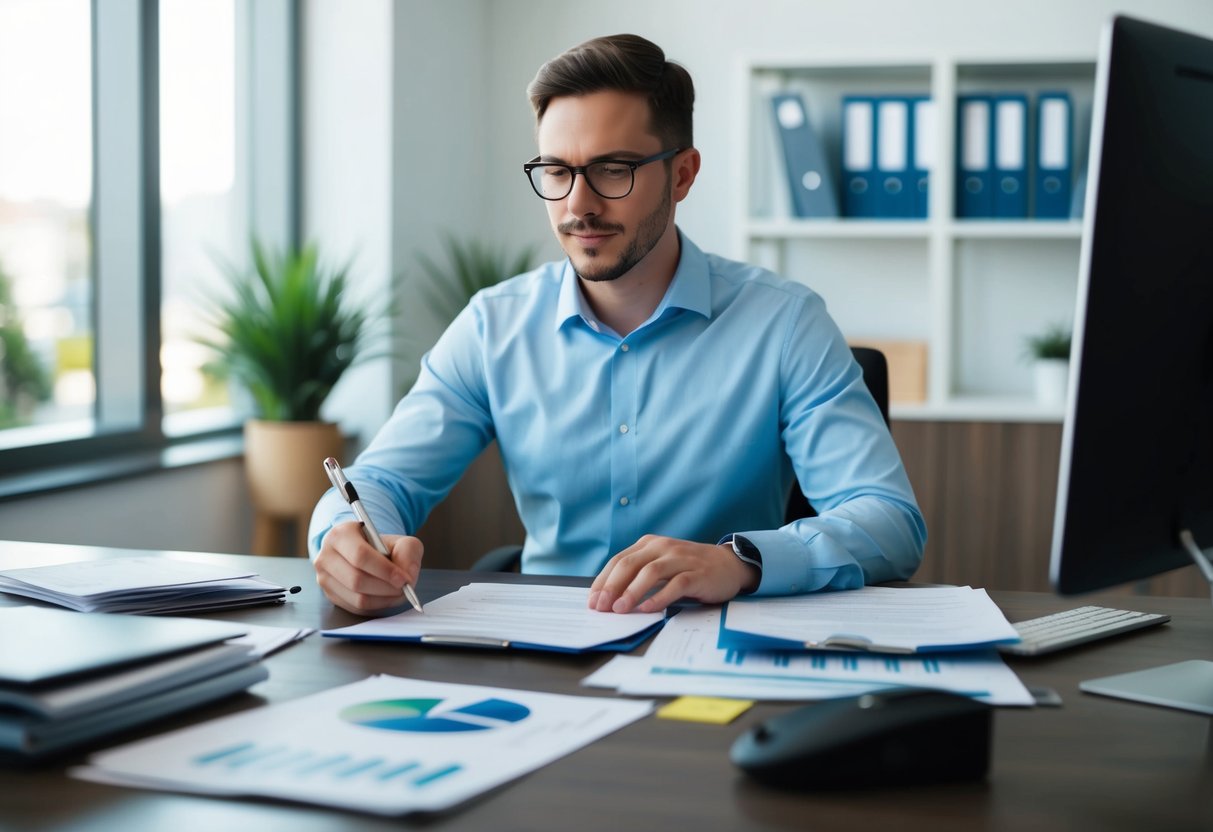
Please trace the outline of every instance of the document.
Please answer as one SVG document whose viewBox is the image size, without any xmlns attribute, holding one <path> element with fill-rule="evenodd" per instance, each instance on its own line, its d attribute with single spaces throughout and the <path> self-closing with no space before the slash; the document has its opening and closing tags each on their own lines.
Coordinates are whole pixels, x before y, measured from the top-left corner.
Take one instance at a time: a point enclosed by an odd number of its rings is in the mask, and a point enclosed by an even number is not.
<svg viewBox="0 0 1213 832">
<path fill-rule="evenodd" d="M 93 755 L 88 766 L 70 771 L 77 778 L 120 785 L 229 796 L 264 796 L 386 815 L 445 809 L 546 765 L 651 713 L 653 702 L 562 695 L 418 680 L 382 675 L 278 705 L 247 711 Z"/>
<path fill-rule="evenodd" d="M 735 600 L 726 605 L 722 619 L 719 646 L 743 649 L 827 649 L 836 648 L 891 653 L 906 653 L 979 649 L 1020 641 L 1018 633 L 984 591 L 967 587 L 935 587 L 913 588 L 867 587 L 855 590 L 773 598 Z"/>
<path fill-rule="evenodd" d="M 876 689 L 904 686 L 929 687 L 969 696 L 993 705 L 1032 706 L 1032 696 L 995 651 L 911 656 L 872 655 L 863 653 L 735 650 L 716 646 L 721 614 L 719 606 L 682 611 L 669 620 L 642 657 L 617 656 L 582 682 L 584 686 L 611 688 L 622 694 L 654 696 L 720 696 L 747 699 L 794 701 L 850 696 Z"/>
<path fill-rule="evenodd" d="M 0 571 L 0 591 L 40 600 L 82 612 L 101 612 L 151 614 L 198 612 L 267 603 L 282 603 L 288 590 L 263 579 L 251 572 L 216 565 L 176 560 L 161 556 L 140 556 L 126 558 L 104 559 Z"/>
<path fill-rule="evenodd" d="M 522 584 L 472 583 L 425 605 L 424 613 L 409 610 L 390 617 L 369 620 L 344 628 L 322 631 L 322 636 L 342 638 L 411 641 L 462 646 L 533 649 L 573 652 L 592 650 L 628 650 L 642 642 L 664 621 L 664 613 L 639 613 L 617 614 L 588 609 L 589 588 Z"/>
</svg>

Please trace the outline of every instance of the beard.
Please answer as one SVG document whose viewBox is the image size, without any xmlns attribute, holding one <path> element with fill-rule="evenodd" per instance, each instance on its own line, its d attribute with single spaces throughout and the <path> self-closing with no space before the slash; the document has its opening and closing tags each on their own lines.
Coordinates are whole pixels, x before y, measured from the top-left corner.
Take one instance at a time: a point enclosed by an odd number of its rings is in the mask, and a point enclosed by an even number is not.
<svg viewBox="0 0 1213 832">
<path fill-rule="evenodd" d="M 648 215 L 639 222 L 635 235 L 614 263 L 600 262 L 600 250 L 593 248 L 584 249 L 584 264 L 572 263 L 579 277 L 592 282 L 606 282 L 615 280 L 627 273 L 649 254 L 656 245 L 667 228 L 672 207 L 672 199 L 670 189 L 666 187 L 661 203 Z M 560 225 L 557 230 L 563 233 L 591 231 L 599 231 L 621 234 L 627 231 L 623 225 L 600 222 L 594 217 L 586 221 L 578 220 Z M 570 261 L 574 260 L 570 253 Z"/>
</svg>

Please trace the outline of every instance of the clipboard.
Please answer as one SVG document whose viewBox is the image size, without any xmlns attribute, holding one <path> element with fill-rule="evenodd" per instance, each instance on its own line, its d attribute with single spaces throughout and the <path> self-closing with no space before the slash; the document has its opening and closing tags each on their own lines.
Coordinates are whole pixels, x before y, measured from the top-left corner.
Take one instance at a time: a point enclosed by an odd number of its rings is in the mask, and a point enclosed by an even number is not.
<svg viewBox="0 0 1213 832">
<path fill-rule="evenodd" d="M 720 649 L 764 651 L 844 651 L 902 655 L 983 650 L 1020 641 L 1018 633 L 983 591 L 964 587 L 907 588 L 866 587 L 861 589 L 800 596 L 731 602 L 722 609 L 717 644 Z M 757 606 L 746 612 L 766 606 L 770 610 L 797 608 L 811 613 L 813 604 L 832 606 L 830 614 L 821 616 L 821 621 L 846 619 L 846 629 L 839 628 L 820 636 L 821 625 L 807 614 L 801 631 L 808 635 L 795 639 L 787 634 L 793 627 L 781 627 L 779 633 L 752 623 L 742 626 L 730 622 L 729 613 L 737 603 Z M 903 603 L 904 622 L 871 627 L 864 613 L 864 604 L 871 610 L 892 603 Z M 919 627 L 915 634 L 916 623 L 934 615 L 938 621 L 953 622 L 943 637 L 938 626 Z M 892 627 L 907 638 L 886 639 L 872 633 L 887 632 Z M 845 609 L 853 600 L 855 608 L 851 614 Z M 973 622 L 971 628 L 954 622 Z M 919 600 L 926 602 L 919 606 L 912 603 Z"/>
<path fill-rule="evenodd" d="M 665 623 L 665 613 L 640 613 L 616 614 L 588 609 L 589 588 L 537 584 L 473 582 L 425 604 L 425 612 L 409 610 L 384 618 L 371 619 L 346 627 L 322 631 L 324 637 L 484 649 L 516 649 L 574 654 L 590 652 L 624 652 L 639 646 Z"/>
<path fill-rule="evenodd" d="M 323 637 L 338 638 L 359 641 L 378 641 L 490 650 L 500 650 L 511 649 L 562 653 L 575 655 L 596 652 L 629 652 L 640 645 L 664 626 L 665 621 L 659 621 L 641 630 L 632 636 L 582 648 L 575 648 L 531 642 L 492 638 L 478 635 L 451 633 L 443 634 L 437 633 L 415 636 L 366 635 L 342 633 L 338 631 L 322 631 Z"/>
</svg>

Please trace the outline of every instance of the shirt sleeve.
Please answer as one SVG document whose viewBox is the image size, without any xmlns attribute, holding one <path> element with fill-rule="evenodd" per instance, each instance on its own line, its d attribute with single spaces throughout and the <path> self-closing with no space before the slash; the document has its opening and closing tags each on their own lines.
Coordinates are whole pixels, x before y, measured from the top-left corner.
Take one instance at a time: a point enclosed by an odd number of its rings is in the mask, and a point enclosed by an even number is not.
<svg viewBox="0 0 1213 832">
<path fill-rule="evenodd" d="M 494 437 L 483 363 L 483 316 L 474 301 L 458 316 L 432 349 L 422 358 L 419 379 L 397 405 L 394 412 L 369 445 L 345 471 L 381 534 L 414 534 L 436 504 L 446 496 L 469 465 Z M 321 499 L 313 512 L 308 535 L 310 556 L 315 557 L 327 532 L 336 524 L 355 517 L 337 491 L 331 488 Z"/>
<path fill-rule="evenodd" d="M 843 336 L 825 310 L 822 299 L 813 294 L 790 327 L 782 350 L 780 420 L 783 439 L 801 489 L 819 516 L 800 519 L 778 529 L 738 530 L 761 551 L 763 567 L 757 595 L 774 595 L 857 588 L 867 584 L 910 577 L 921 562 L 927 530 L 893 439 Z"/>
</svg>

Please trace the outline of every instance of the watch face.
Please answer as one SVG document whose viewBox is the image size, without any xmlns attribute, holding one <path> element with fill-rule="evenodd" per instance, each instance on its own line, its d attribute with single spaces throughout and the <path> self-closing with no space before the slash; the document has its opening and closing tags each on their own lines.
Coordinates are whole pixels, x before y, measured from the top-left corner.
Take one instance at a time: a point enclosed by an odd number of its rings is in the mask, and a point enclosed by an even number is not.
<svg viewBox="0 0 1213 832">
<path fill-rule="evenodd" d="M 748 563 L 761 567 L 762 563 L 761 554 L 757 547 L 747 538 L 743 536 L 734 534 L 732 544 L 735 552 L 739 558 Z"/>
</svg>

